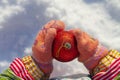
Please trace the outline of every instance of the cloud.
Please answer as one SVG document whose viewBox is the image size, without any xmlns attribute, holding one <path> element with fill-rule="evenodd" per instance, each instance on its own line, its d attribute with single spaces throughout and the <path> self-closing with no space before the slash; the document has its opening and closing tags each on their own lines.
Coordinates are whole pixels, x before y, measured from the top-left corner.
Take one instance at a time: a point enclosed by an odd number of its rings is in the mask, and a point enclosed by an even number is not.
<svg viewBox="0 0 120 80">
<path fill-rule="evenodd" d="M 11 5 L 9 1 L 7 0 L 1 0 L 0 3 L 2 6 L 0 6 L 0 14 L 1 12 L 0 17 L 0 24 L 4 22 L 5 22 L 5 20 L 13 16 L 14 15 L 18 14 L 20 12 L 25 10 L 20 6 L 18 5 Z M 19 1 L 20 0 L 18 0 L 18 1 Z"/>
<path fill-rule="evenodd" d="M 1 15 L 0 13 L 1 20 L 4 20 L 0 22 L 1 29 L 0 30 L 0 55 L 2 55 L 2 58 L 1 56 L 0 60 L 6 59 L 11 60 L 15 57 L 22 57 L 23 54 L 24 56 L 24 50 L 27 46 L 31 46 L 36 35 L 39 30 L 44 24 L 50 20 L 51 19 L 47 17 L 44 15 L 47 5 L 48 7 L 47 3 L 43 2 L 39 2 L 39 5 L 36 1 L 30 0 L 14 0 L 8 1 L 10 0 L 6 0 L 6 2 L 1 2 L 5 0 L 2 0 L 0 3 L 1 4 L 0 9 L 2 13 Z M 6 56 L 6 55 L 10 54 L 10 56 Z"/>
<path fill-rule="evenodd" d="M 5 61 L 0 61 L 0 72 L 1 72 L 6 69 L 7 69 L 10 63 L 11 62 Z"/>
<path fill-rule="evenodd" d="M 0 30 L 2 27 L 3 26 L 0 26 Z"/>
<path fill-rule="evenodd" d="M 24 52 L 26 56 L 27 55 L 31 55 L 32 53 L 32 49 L 30 48 L 25 48 Z"/>
<path fill-rule="evenodd" d="M 120 14 L 120 4 L 119 6 L 120 1 L 118 0 L 106 0 L 106 3 L 104 4 L 106 8 L 106 12 L 107 10 L 108 12 L 112 18 L 114 20 L 118 22 L 120 22 L 120 18 L 118 17 L 120 17 L 119 12 Z"/>
<path fill-rule="evenodd" d="M 70 62 L 63 63 L 56 60 L 54 60 L 54 69 L 52 75 L 51 73 L 51 77 L 61 76 L 65 76 L 77 74 L 82 73 L 88 74 L 89 73 L 85 67 L 84 67 L 82 63 L 78 62 L 76 59 Z"/>
</svg>

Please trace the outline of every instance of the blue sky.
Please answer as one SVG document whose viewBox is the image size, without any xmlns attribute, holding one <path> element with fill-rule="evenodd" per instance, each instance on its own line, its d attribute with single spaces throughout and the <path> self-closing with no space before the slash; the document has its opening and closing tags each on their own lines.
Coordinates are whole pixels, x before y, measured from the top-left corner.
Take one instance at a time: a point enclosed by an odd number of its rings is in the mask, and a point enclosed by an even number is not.
<svg viewBox="0 0 120 80">
<path fill-rule="evenodd" d="M 33 43 L 35 37 L 37 33 L 41 28 L 44 24 L 53 19 L 58 19 L 64 21 L 66 25 L 66 29 L 79 28 L 87 32 L 96 38 L 104 45 L 110 49 L 114 48 L 115 49 L 120 50 L 120 45 L 119 47 L 120 39 L 120 35 L 119 37 L 120 31 L 120 14 L 119 16 L 120 10 L 120 1 L 118 0 L 0 0 L 0 72 L 1 72 L 8 67 L 11 61 L 16 57 L 22 57 L 25 55 L 30 55 L 31 51 L 31 47 Z M 77 59 L 73 61 L 68 63 L 61 63 L 57 61 L 54 61 L 55 67 L 54 71 L 52 74 L 53 76 L 64 75 L 75 73 L 88 73 L 86 69 L 81 63 L 77 62 Z M 65 70 L 64 67 L 69 67 Z"/>
</svg>

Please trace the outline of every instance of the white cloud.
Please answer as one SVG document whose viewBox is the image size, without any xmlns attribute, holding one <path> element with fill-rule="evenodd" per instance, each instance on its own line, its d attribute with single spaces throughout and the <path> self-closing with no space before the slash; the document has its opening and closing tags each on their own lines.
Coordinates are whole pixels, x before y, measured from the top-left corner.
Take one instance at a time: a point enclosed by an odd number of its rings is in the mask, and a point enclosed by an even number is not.
<svg viewBox="0 0 120 80">
<path fill-rule="evenodd" d="M 67 23 L 67 25 L 73 27 L 71 28 L 76 27 L 80 27 L 84 29 L 90 29 L 91 27 L 94 28 L 95 26 L 96 25 L 100 27 L 102 26 L 100 22 L 103 21 L 103 22 L 107 20 L 106 19 L 110 18 L 109 17 L 105 12 L 105 11 L 102 5 L 100 4 L 96 4 L 90 5 L 85 3 L 85 2 L 81 0 L 77 1 L 79 0 L 74 0 L 74 3 L 73 0 L 68 0 L 64 1 L 65 0 L 56 1 L 58 0 L 51 2 L 51 6 L 47 8 L 46 13 L 46 15 L 47 13 L 49 17 L 51 17 L 55 15 L 57 15 L 59 18 L 60 19 Z"/>
<path fill-rule="evenodd" d="M 91 5 L 87 4 L 81 0 L 77 1 L 79 0 L 74 0 L 74 3 L 73 0 L 65 0 L 67 1 L 62 0 L 58 1 L 56 0 L 52 2 L 51 3 L 50 7 L 47 8 L 46 13 L 46 15 L 47 13 L 49 17 L 53 17 L 50 15 L 57 15 L 59 18 L 60 19 L 66 22 L 70 25 L 75 25 L 71 27 L 77 26 L 79 27 L 77 24 L 81 24 L 82 25 L 81 27 L 86 26 L 84 25 L 88 26 L 89 25 L 90 27 L 96 24 L 96 22 L 100 22 L 98 21 L 103 20 L 106 18 L 108 18 L 110 17 L 106 14 L 104 9 L 102 5 L 100 4 L 95 4 Z M 63 14 L 64 12 L 64 16 Z"/>
<path fill-rule="evenodd" d="M 9 64 L 9 62 L 5 61 L 1 61 L 0 63 L 0 67 L 7 67 Z"/>
<path fill-rule="evenodd" d="M 112 18 L 112 20 L 114 20 L 118 22 L 119 24 L 120 22 L 120 14 L 119 16 L 120 10 L 120 4 L 119 6 L 120 0 L 106 0 L 106 2 L 104 3 L 106 10 L 107 12 L 108 10 L 108 12 Z"/>
<path fill-rule="evenodd" d="M 11 4 L 11 1 L 7 0 L 1 0 L 0 3 L 1 1 L 0 5 L 1 3 L 0 10 L 0 25 L 8 19 L 13 16 L 18 14 L 20 12 L 24 11 L 24 8 L 21 6 L 17 4 L 19 4 L 23 2 L 24 0 L 23 1 L 19 0 L 15 1 L 18 3 L 14 4 Z"/>
<path fill-rule="evenodd" d="M 54 60 L 54 69 L 52 74 L 51 77 L 61 76 L 65 76 L 78 74 L 83 73 L 84 74 L 88 74 L 88 73 L 87 69 L 83 66 L 83 64 L 79 62 L 75 59 L 76 60 L 74 60 L 70 62 L 65 62 L 65 63 Z"/>
<path fill-rule="evenodd" d="M 2 0 L 0 1 L 4 4 L 8 4 L 8 0 Z"/>
<path fill-rule="evenodd" d="M 8 18 L 13 15 L 17 14 L 19 11 L 23 11 L 23 9 L 21 7 L 17 6 L 7 6 L 3 8 L 0 8 L 0 14 L 1 12 L 0 18 L 1 18 L 0 22 L 4 22 L 6 18 Z"/>
<path fill-rule="evenodd" d="M 120 3 L 119 5 L 120 1 L 120 0 L 106 0 L 108 4 L 114 6 L 115 8 L 120 9 Z"/>
<path fill-rule="evenodd" d="M 32 53 L 32 49 L 30 48 L 25 48 L 24 53 L 27 55 L 31 55 Z"/>
<path fill-rule="evenodd" d="M 2 26 L 0 26 L 0 29 L 4 27 Z"/>
<path fill-rule="evenodd" d="M 0 61 L 0 73 L 2 69 L 2 71 L 8 68 L 10 63 L 7 61 Z"/>
</svg>

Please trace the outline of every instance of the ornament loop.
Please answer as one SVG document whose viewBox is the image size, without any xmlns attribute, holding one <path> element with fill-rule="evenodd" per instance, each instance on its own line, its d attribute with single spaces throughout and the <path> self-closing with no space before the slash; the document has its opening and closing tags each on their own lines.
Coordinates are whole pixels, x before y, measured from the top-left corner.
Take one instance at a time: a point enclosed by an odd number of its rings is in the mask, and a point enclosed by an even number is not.
<svg viewBox="0 0 120 80">
<path fill-rule="evenodd" d="M 70 49 L 71 48 L 71 44 L 68 42 L 67 41 L 64 45 L 64 46 L 66 49 Z"/>
</svg>

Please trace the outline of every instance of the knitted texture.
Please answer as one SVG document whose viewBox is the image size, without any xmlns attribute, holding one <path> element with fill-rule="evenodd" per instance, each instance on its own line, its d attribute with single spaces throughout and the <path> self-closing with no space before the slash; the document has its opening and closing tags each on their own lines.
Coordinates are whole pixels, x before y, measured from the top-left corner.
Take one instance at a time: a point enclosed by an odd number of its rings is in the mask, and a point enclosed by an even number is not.
<svg viewBox="0 0 120 80">
<path fill-rule="evenodd" d="M 27 70 L 35 80 L 38 80 L 43 78 L 44 74 L 38 67 L 33 60 L 31 56 L 26 56 L 22 58 L 22 62 L 24 63 L 25 67 Z"/>
<path fill-rule="evenodd" d="M 15 75 L 13 71 L 9 68 L 7 69 L 2 73 L 0 75 L 0 80 L 23 80 L 23 79 Z"/>
<path fill-rule="evenodd" d="M 110 50 L 112 51 L 108 51 L 110 52 L 103 58 L 101 60 L 98 65 L 97 65 L 93 71 L 94 75 L 97 73 L 101 72 L 102 71 L 106 71 L 109 67 L 112 62 L 120 57 L 120 53 L 119 52 L 115 50 Z"/>
<path fill-rule="evenodd" d="M 19 77 L 23 80 L 34 80 L 28 72 L 25 67 L 21 60 L 22 59 L 17 58 L 10 64 L 10 68 L 15 74 L 15 75 Z"/>
<path fill-rule="evenodd" d="M 113 80 L 116 76 L 120 75 L 120 53 L 119 52 L 115 50 L 110 50 L 112 51 L 108 51 L 110 52 L 103 58 L 101 60 L 94 70 L 93 69 L 94 77 L 93 75 L 93 80 Z"/>
</svg>

